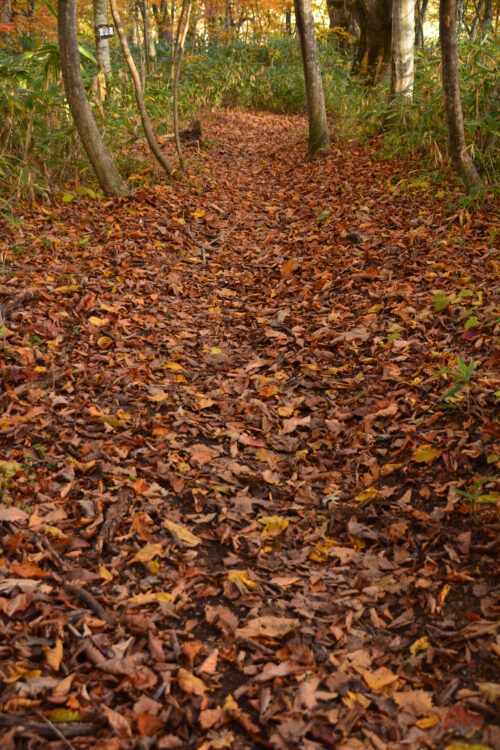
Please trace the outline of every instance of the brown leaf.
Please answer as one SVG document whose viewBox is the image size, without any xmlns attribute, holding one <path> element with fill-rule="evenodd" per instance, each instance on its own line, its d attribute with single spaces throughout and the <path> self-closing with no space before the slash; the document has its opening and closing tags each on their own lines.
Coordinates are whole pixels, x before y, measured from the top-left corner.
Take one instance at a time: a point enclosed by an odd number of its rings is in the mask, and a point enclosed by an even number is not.
<svg viewBox="0 0 500 750">
<path fill-rule="evenodd" d="M 235 635 L 246 638 L 282 638 L 299 626 L 299 620 L 293 618 L 289 618 L 270 616 L 263 616 L 252 620 L 242 627 L 237 629 Z"/>
</svg>

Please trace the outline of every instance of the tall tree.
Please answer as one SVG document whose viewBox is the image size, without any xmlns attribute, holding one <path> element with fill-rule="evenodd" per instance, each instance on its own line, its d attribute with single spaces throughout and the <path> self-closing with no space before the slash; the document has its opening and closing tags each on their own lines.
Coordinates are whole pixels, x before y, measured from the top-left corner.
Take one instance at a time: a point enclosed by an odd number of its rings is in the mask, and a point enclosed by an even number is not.
<svg viewBox="0 0 500 750">
<path fill-rule="evenodd" d="M 411 101 L 413 97 L 414 73 L 414 34 L 415 0 L 393 0 L 392 21 L 392 43 L 390 96 L 392 100 L 402 98 Z"/>
<path fill-rule="evenodd" d="M 357 22 L 360 32 L 357 54 L 353 64 L 353 72 L 365 77 L 369 84 L 375 84 L 380 80 L 390 61 L 391 56 L 392 16 L 392 0 L 346 0 L 346 6 Z"/>
<path fill-rule="evenodd" d="M 107 0 L 93 0 L 94 24 L 94 28 L 96 44 L 96 55 L 99 67 L 106 79 L 112 74 L 109 42 L 107 38 L 103 39 L 99 33 L 99 26 L 105 26 L 108 24 L 107 13 Z"/>
<path fill-rule="evenodd" d="M 467 150 L 465 142 L 463 115 L 460 95 L 459 78 L 457 28 L 456 22 L 457 16 L 457 0 L 440 0 L 439 19 L 440 42 L 442 59 L 442 79 L 444 103 L 447 124 L 450 155 L 457 171 L 469 192 L 472 188 L 481 186 L 481 179 Z"/>
<path fill-rule="evenodd" d="M 96 123 L 89 103 L 87 99 L 81 73 L 77 33 L 76 0 L 58 0 L 58 33 L 62 75 L 67 99 L 72 116 L 82 144 L 102 188 L 107 195 L 118 196 L 127 193 L 126 186 L 117 170 L 105 145 Z"/>
<path fill-rule="evenodd" d="M 126 36 L 121 20 L 116 0 L 110 0 L 110 5 L 113 18 L 125 59 L 131 75 L 134 87 L 135 96 L 139 111 L 143 129 L 149 148 L 159 163 L 167 174 L 171 175 L 173 170 L 168 160 L 157 141 L 145 105 L 140 77 L 138 72 L 127 41 Z"/>
<path fill-rule="evenodd" d="M 294 0 L 296 23 L 300 41 L 305 82 L 309 127 L 309 152 L 313 154 L 327 155 L 330 151 L 330 146 L 322 79 L 314 26 L 314 20 L 310 0 Z"/>
</svg>

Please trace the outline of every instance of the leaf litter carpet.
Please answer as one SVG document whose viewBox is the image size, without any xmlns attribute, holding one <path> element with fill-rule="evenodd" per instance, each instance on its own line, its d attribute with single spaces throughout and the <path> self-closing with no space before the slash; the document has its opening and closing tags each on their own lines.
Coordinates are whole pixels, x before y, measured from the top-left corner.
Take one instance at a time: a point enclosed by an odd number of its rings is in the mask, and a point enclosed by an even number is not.
<svg viewBox="0 0 500 750">
<path fill-rule="evenodd" d="M 189 180 L 142 190 L 119 202 L 78 199 L 64 206 L 27 208 L 18 226 L 2 225 L 1 449 L 0 732 L 2 750 L 25 748 L 173 749 L 272 748 L 371 750 L 418 748 L 500 748 L 498 656 L 498 513 L 499 425 L 495 416 L 498 382 L 495 231 L 499 216 L 490 205 L 474 214 L 448 209 L 426 189 L 402 179 L 408 166 L 380 161 L 368 145 L 335 143 L 329 159 L 305 160 L 305 122 L 300 118 L 228 112 L 207 125 L 207 143 L 193 159 Z M 467 383 L 460 381 L 457 356 L 473 368 Z"/>
</svg>

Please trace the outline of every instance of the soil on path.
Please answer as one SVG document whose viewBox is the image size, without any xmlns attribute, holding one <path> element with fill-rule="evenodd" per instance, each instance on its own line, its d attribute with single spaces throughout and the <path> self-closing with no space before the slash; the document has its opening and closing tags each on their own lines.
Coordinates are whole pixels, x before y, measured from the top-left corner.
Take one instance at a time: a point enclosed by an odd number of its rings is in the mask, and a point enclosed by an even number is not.
<svg viewBox="0 0 500 750">
<path fill-rule="evenodd" d="M 139 190 L 119 202 L 80 201 L 26 211 L 22 224 L 3 228 L 0 297 L 4 319 L 0 343 L 1 393 L 0 616 L 0 743 L 3 750 L 68 747 L 106 750 L 188 748 L 366 749 L 463 748 L 474 742 L 500 749 L 496 556 L 500 437 L 494 412 L 499 386 L 494 337 L 498 330 L 494 280 L 497 269 L 494 210 L 446 210 L 432 185 L 413 178 L 408 165 L 385 163 L 374 145 L 335 143 L 329 159 L 305 160 L 304 119 L 228 112 L 207 125 L 206 140 L 185 183 Z M 468 385 L 453 399 L 439 400 L 460 376 L 435 375 L 440 368 L 457 369 L 457 355 L 475 366 Z"/>
</svg>

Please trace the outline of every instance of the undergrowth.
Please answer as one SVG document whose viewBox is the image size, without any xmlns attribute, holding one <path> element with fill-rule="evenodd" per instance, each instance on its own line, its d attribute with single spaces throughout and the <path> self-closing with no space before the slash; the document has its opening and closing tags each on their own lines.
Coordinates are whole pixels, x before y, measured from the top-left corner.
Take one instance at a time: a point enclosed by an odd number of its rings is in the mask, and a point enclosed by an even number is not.
<svg viewBox="0 0 500 750">
<path fill-rule="evenodd" d="M 46 196 L 73 181 L 93 182 L 93 177 L 79 146 L 61 87 L 58 46 L 51 42 L 30 49 L 32 41 L 24 38 L 18 48 L 0 48 L 0 200 L 5 204 L 21 198 Z M 435 47 L 417 55 L 414 103 L 402 105 L 394 124 L 387 126 L 387 80 L 372 90 L 350 75 L 351 59 L 326 39 L 319 41 L 327 108 L 332 118 L 334 134 L 345 139 L 382 135 L 385 150 L 374 154 L 375 158 L 398 157 L 415 157 L 420 172 L 441 179 L 446 165 L 446 131 L 440 83 L 440 50 Z M 305 96 L 299 48 L 296 38 L 276 36 L 249 42 L 216 43 L 198 42 L 187 46 L 181 84 L 180 111 L 185 121 L 205 110 L 237 107 L 281 113 L 304 112 Z M 498 181 L 500 162 L 498 149 L 483 149 L 486 133 L 498 132 L 498 113 L 492 104 L 494 91 L 499 79 L 500 44 L 497 38 L 478 44 L 464 43 L 461 48 L 461 84 L 465 123 L 473 157 L 486 182 L 494 186 Z M 85 83 L 99 124 L 112 148 L 119 168 L 126 177 L 139 180 L 148 178 L 143 153 L 137 146 L 143 139 L 131 84 L 124 70 L 119 49 L 114 49 L 114 76 L 104 102 L 99 101 L 95 77 L 97 69 L 90 47 L 82 46 L 82 67 Z M 159 134 L 171 132 L 172 93 L 170 79 L 170 49 L 159 47 L 154 69 L 147 81 L 145 102 Z"/>
</svg>

